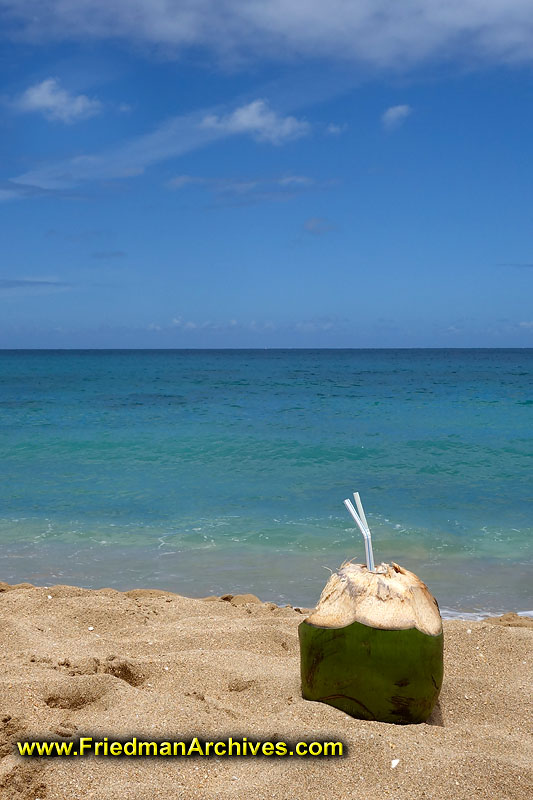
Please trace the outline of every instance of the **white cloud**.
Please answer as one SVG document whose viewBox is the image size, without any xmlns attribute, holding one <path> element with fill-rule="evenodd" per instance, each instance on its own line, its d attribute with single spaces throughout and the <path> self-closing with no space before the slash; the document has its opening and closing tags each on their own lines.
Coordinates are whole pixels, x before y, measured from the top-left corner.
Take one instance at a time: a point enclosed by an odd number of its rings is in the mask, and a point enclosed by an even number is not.
<svg viewBox="0 0 533 800">
<path fill-rule="evenodd" d="M 207 320 L 209 321 L 198 322 L 190 320 L 185 320 L 180 316 L 173 318 L 170 328 L 186 331 L 217 330 L 223 330 L 229 327 L 233 327 L 235 323 L 234 319 L 229 323 L 217 323 Z"/>
<path fill-rule="evenodd" d="M 308 186 L 313 184 L 313 180 L 307 176 L 297 175 L 289 175 L 279 179 L 278 183 L 282 186 Z"/>
<path fill-rule="evenodd" d="M 180 175 L 175 177 L 168 181 L 168 187 L 174 189 L 180 189 L 186 186 L 193 185 L 200 185 L 205 183 L 207 179 L 185 175 Z"/>
<path fill-rule="evenodd" d="M 533 329 L 533 321 L 523 321 L 519 323 L 519 327 L 526 329 Z"/>
<path fill-rule="evenodd" d="M 174 330 L 192 333 L 196 336 L 205 331 L 215 332 L 223 334 L 233 331 L 249 331 L 257 333 L 287 332 L 291 331 L 305 334 L 310 333 L 331 331 L 344 325 L 347 321 L 339 318 L 327 316 L 289 322 L 275 322 L 271 320 L 259 321 L 255 319 L 249 320 L 238 320 L 234 318 L 216 321 L 210 320 L 198 321 L 188 320 L 176 315 L 169 324 L 151 322 L 147 329 L 154 331 L 163 331 Z"/>
<path fill-rule="evenodd" d="M 303 333 L 326 332 L 334 329 L 336 325 L 336 321 L 327 317 L 319 318 L 308 320 L 306 320 L 294 323 L 293 327 L 295 331 Z"/>
<path fill-rule="evenodd" d="M 177 50 L 191 46 L 204 46 L 227 58 L 238 56 L 290 59 L 304 55 L 350 59 L 373 65 L 402 68 L 436 58 L 508 63 L 533 61 L 533 27 L 531 23 L 531 0 L 395 0 L 328 0 L 232 0 L 138 0 L 132 5 L 131 0 L 26 0 L 0 0 L 0 10 L 5 11 L 3 24 L 16 38 L 24 37 L 32 41 L 114 39 L 121 38 L 135 43 L 143 42 Z"/>
<path fill-rule="evenodd" d="M 212 178 L 187 175 L 178 175 L 167 182 L 168 188 L 179 189 L 192 185 L 201 185 L 206 186 L 218 192 L 248 193 L 258 189 L 264 190 L 270 187 L 271 189 L 275 187 L 301 189 L 314 186 L 315 182 L 313 178 L 302 175 L 289 175 L 276 178 Z"/>
<path fill-rule="evenodd" d="M 299 120 L 292 116 L 281 116 L 271 109 L 265 101 L 260 98 L 246 105 L 238 108 L 229 114 L 223 116 L 207 115 L 201 124 L 205 127 L 223 131 L 230 134 L 239 134 L 246 133 L 250 134 L 259 141 L 267 141 L 276 145 L 302 137 L 309 132 L 309 126 L 307 122 Z"/>
<path fill-rule="evenodd" d="M 408 105 L 397 105 L 389 108 L 384 112 L 381 118 L 383 126 L 387 129 L 392 129 L 397 127 L 402 124 L 405 120 L 412 112 L 412 108 Z"/>
<path fill-rule="evenodd" d="M 0 188 L 0 202 L 8 202 L 12 200 L 17 199 L 25 195 L 20 192 L 15 187 L 12 189 L 8 189 Z"/>
<path fill-rule="evenodd" d="M 199 186 L 213 194 L 217 204 L 230 205 L 249 205 L 264 202 L 275 202 L 287 200 L 302 193 L 316 189 L 329 188 L 329 183 L 321 184 L 310 177 L 303 175 L 288 175 L 273 178 L 253 177 L 244 179 L 231 177 L 219 178 L 199 177 L 188 175 L 179 175 L 167 182 L 167 187 L 176 190 L 182 190 L 192 186 Z"/>
<path fill-rule="evenodd" d="M 278 145 L 307 131 L 307 123 L 301 122 L 292 117 L 283 117 L 270 110 L 263 101 L 255 101 L 230 113 L 218 115 L 204 111 L 174 117 L 161 124 L 153 131 L 124 142 L 115 148 L 96 154 L 83 154 L 67 160 L 46 164 L 14 178 L 2 187 L 4 191 L 9 191 L 9 184 L 52 190 L 68 189 L 87 181 L 130 178 L 141 174 L 150 166 L 182 155 L 237 133 L 247 133 L 258 139 L 264 139 Z M 188 176 L 177 176 L 175 189 L 187 183 L 202 181 Z"/>
<path fill-rule="evenodd" d="M 45 190 L 39 187 L 22 185 L 17 184 L 8 180 L 0 182 L 0 203 L 26 198 L 40 196 L 48 194 L 47 190 Z"/>
<path fill-rule="evenodd" d="M 330 123 L 326 128 L 326 133 L 330 135 L 336 136 L 340 135 L 348 129 L 346 124 L 339 125 L 339 124 Z"/>
<path fill-rule="evenodd" d="M 93 116 L 101 112 L 102 106 L 98 100 L 90 98 L 83 94 L 74 95 L 60 87 L 58 79 L 54 78 L 47 78 L 40 83 L 30 87 L 25 91 L 15 104 L 17 109 L 23 112 L 42 112 L 46 118 L 52 120 L 59 120 L 66 123 L 70 123 Z"/>
</svg>

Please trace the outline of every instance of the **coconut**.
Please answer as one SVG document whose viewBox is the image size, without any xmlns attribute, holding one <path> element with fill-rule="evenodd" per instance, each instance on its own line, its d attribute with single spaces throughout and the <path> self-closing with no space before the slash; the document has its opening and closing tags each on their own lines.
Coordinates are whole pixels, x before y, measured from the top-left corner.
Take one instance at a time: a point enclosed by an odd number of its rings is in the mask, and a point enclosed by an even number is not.
<svg viewBox="0 0 533 800">
<path fill-rule="evenodd" d="M 443 677 L 443 640 L 442 623 L 437 602 L 423 582 L 413 573 L 394 563 L 383 563 L 371 571 L 366 565 L 347 562 L 331 576 L 321 595 L 317 608 L 299 627 L 302 690 L 303 698 L 332 705 L 357 718 L 405 724 L 423 722 L 430 716 L 438 697 Z"/>
</svg>

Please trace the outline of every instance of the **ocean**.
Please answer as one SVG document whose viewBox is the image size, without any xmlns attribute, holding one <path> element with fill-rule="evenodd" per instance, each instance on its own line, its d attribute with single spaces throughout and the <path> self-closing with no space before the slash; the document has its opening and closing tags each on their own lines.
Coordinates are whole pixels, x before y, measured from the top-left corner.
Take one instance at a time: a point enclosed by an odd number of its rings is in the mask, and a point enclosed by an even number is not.
<svg viewBox="0 0 533 800">
<path fill-rule="evenodd" d="M 526 613 L 533 608 L 531 572 L 533 517 L 533 350 L 258 350 L 0 351 L 0 580 L 48 585 L 59 583 L 92 587 L 158 587 L 190 596 L 251 592 L 268 601 L 314 607 L 330 572 L 347 559 L 364 562 L 363 540 L 342 502 L 359 490 L 372 533 L 376 563 L 395 561 L 418 574 L 437 598 L 444 616 L 475 617 L 512 610 Z"/>
</svg>

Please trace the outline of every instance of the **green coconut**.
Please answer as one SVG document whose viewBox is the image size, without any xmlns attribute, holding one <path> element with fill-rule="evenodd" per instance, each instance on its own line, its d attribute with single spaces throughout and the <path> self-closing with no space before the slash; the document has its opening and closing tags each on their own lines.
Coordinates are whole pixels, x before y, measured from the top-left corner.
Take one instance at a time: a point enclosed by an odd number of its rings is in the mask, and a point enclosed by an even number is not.
<svg viewBox="0 0 533 800">
<path fill-rule="evenodd" d="M 305 699 L 329 704 L 356 718 L 403 724 L 424 722 L 431 714 L 437 700 L 443 680 L 443 641 L 442 622 L 437 602 L 423 582 L 414 574 L 396 564 L 381 564 L 371 572 L 362 564 L 347 563 L 332 575 L 323 591 L 316 609 L 299 627 L 302 693 Z"/>
</svg>

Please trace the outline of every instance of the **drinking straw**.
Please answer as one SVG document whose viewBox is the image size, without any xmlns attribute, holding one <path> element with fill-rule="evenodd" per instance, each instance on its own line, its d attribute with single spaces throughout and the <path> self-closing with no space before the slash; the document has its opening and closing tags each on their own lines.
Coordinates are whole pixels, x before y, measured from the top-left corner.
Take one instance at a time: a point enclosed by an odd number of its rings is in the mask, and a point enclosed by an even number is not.
<svg viewBox="0 0 533 800">
<path fill-rule="evenodd" d="M 370 536 L 370 529 L 366 517 L 362 504 L 359 493 L 355 491 L 353 494 L 357 509 L 359 515 L 361 519 Z"/>
<path fill-rule="evenodd" d="M 370 528 L 365 514 L 360 496 L 358 492 L 354 492 L 354 497 L 359 515 L 367 531 L 368 537 L 365 543 L 365 551 L 367 546 L 368 546 L 369 553 L 372 566 L 370 571 L 374 571 L 375 566 L 374 562 Z M 368 555 L 367 560 L 368 562 Z"/>
<path fill-rule="evenodd" d="M 354 497 L 360 513 L 361 515 L 361 519 L 358 515 L 352 503 L 349 499 L 344 500 L 344 504 L 359 528 L 363 536 L 365 547 L 365 553 L 368 572 L 374 572 L 374 562 L 371 538 L 371 534 L 358 493 L 354 493 Z"/>
</svg>

